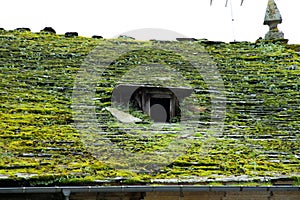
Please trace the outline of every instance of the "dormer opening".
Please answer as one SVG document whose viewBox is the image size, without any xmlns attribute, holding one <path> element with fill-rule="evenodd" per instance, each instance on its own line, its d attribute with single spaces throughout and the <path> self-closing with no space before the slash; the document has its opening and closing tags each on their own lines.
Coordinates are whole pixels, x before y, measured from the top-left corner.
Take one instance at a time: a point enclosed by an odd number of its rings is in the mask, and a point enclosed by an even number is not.
<svg viewBox="0 0 300 200">
<path fill-rule="evenodd" d="M 162 123 L 179 122 L 181 115 L 180 103 L 183 99 L 191 94 L 193 90 L 189 88 L 177 87 L 163 87 L 147 85 L 119 85 L 114 89 L 113 96 L 113 102 L 118 105 L 130 105 L 131 108 L 141 111 L 149 116 L 153 122 Z"/>
</svg>

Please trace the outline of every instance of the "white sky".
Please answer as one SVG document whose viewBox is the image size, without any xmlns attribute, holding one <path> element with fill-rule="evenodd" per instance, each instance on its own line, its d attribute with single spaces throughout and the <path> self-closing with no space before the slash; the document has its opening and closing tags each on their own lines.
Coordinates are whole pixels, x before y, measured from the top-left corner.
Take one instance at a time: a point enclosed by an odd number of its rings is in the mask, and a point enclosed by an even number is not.
<svg viewBox="0 0 300 200">
<path fill-rule="evenodd" d="M 166 29 L 180 33 L 188 37 L 201 38 L 206 38 L 210 40 L 227 41 L 254 41 L 260 37 L 263 37 L 268 30 L 268 26 L 263 25 L 266 6 L 268 0 L 244 0 L 243 6 L 240 5 L 241 0 L 229 0 L 228 7 L 225 7 L 226 0 L 213 0 L 213 5 L 210 7 L 210 0 L 47 0 L 1 0 L 0 9 L 0 27 L 10 30 L 20 27 L 29 27 L 32 31 L 37 32 L 47 26 L 51 26 L 60 34 L 71 31 L 76 31 L 82 36 L 101 35 L 106 38 L 111 38 L 128 31 L 144 28 L 157 28 Z M 285 39 L 289 39 L 289 43 L 295 43 L 300 44 L 300 0 L 275 0 L 283 18 L 283 22 L 278 28 L 285 33 Z M 232 6 L 234 21 L 232 23 L 231 11 L 231 4 Z"/>
</svg>

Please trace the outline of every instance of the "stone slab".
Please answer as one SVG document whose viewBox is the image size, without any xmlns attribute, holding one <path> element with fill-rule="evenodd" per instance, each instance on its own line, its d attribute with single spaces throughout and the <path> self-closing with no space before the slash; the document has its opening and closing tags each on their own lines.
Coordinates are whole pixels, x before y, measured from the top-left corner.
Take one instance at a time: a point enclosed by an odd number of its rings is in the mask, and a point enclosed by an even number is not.
<svg viewBox="0 0 300 200">
<path fill-rule="evenodd" d="M 115 108 L 109 107 L 104 108 L 107 110 L 116 118 L 121 122 L 124 123 L 133 123 L 142 122 L 142 120 L 131 115 L 132 114 L 126 113 Z"/>
</svg>

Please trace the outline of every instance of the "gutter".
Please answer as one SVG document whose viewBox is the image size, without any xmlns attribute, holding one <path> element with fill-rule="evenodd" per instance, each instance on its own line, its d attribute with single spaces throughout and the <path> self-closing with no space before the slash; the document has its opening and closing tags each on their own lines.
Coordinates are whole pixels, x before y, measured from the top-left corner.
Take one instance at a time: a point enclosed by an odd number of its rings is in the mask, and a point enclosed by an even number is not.
<svg viewBox="0 0 300 200">
<path fill-rule="evenodd" d="M 261 191 L 267 191 L 271 192 L 278 191 L 300 191 L 300 186 L 203 186 L 181 185 L 173 185 L 171 186 L 64 186 L 42 187 L 16 187 L 0 188 L 0 194 L 9 194 L 16 193 L 14 194 L 27 193 L 61 193 L 65 196 L 65 200 L 69 200 L 70 194 L 73 193 L 95 193 L 99 192 L 108 193 L 125 193 L 138 192 L 142 193 L 151 192 L 179 192 L 181 195 L 185 192 L 238 192 Z"/>
</svg>

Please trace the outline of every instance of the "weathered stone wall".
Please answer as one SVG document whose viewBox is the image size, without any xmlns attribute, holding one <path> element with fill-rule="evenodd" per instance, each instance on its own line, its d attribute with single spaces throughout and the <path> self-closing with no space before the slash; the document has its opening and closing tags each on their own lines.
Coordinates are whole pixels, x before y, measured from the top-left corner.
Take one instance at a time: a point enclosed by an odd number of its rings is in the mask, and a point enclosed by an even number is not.
<svg viewBox="0 0 300 200">
<path fill-rule="evenodd" d="M 42 194 L 36 193 L 38 194 L 0 194 L 0 200 L 60 200 L 64 199 L 62 194 L 61 193 L 47 194 Z"/>
<path fill-rule="evenodd" d="M 181 195 L 177 193 L 147 193 L 146 198 L 145 196 L 144 200 L 172 200 L 176 199 L 183 200 L 208 200 L 206 199 L 213 200 L 241 200 L 239 199 L 248 200 L 276 200 L 282 199 L 289 200 L 294 200 L 299 199 L 300 191 L 293 192 L 291 191 L 272 192 L 264 191 L 256 191 L 252 192 L 190 192 L 182 194 Z"/>
<path fill-rule="evenodd" d="M 72 193 L 69 199 L 72 200 L 143 200 L 175 200 L 173 199 L 185 200 L 241 200 L 239 199 L 248 200 L 299 200 L 300 194 L 300 190 L 296 191 L 286 191 L 242 191 L 238 192 L 234 191 L 230 192 L 208 192 L 210 191 L 202 192 L 187 192 L 183 193 L 177 192 L 152 192 L 143 194 L 141 193 Z M 65 199 L 62 194 L 58 193 L 54 194 L 0 194 L 0 200 L 61 200 Z"/>
</svg>

